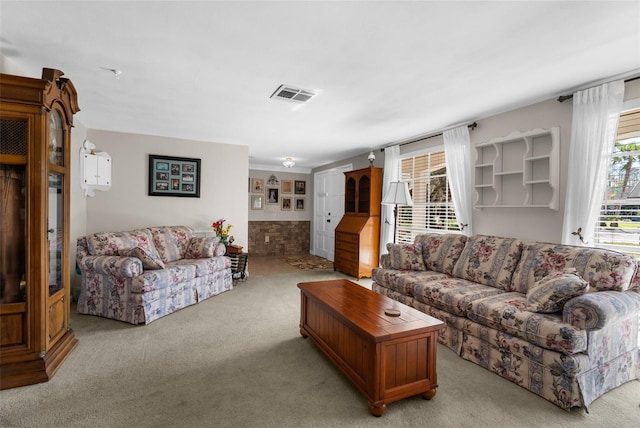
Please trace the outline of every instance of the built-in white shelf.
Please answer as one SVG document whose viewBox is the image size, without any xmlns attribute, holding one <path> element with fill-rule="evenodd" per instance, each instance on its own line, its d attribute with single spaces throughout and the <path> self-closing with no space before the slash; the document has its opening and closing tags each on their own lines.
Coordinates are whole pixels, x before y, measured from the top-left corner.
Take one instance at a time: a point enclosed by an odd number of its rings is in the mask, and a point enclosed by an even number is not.
<svg viewBox="0 0 640 428">
<path fill-rule="evenodd" d="M 524 132 L 514 132 L 506 136 L 492 139 L 476 145 L 475 182 L 476 200 L 474 204 L 475 208 L 501 207 L 506 208 L 521 207 L 558 209 L 559 181 L 559 126 L 548 129 L 536 129 Z"/>
</svg>

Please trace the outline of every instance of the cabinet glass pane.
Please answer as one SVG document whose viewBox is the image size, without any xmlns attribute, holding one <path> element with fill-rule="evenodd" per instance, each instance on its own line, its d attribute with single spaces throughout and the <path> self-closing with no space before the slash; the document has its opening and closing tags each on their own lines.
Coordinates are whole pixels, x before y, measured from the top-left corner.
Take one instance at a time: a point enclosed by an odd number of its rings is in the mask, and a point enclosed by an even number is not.
<svg viewBox="0 0 640 428">
<path fill-rule="evenodd" d="M 358 212 L 363 213 L 369 213 L 369 209 L 370 201 L 369 197 L 370 195 L 370 180 L 368 176 L 364 175 L 359 179 L 358 202 Z"/>
<path fill-rule="evenodd" d="M 58 165 L 63 165 L 63 154 L 64 138 L 61 118 L 57 110 L 53 110 L 50 116 L 49 123 L 49 162 Z"/>
<path fill-rule="evenodd" d="M 2 212 L 0 216 L 0 303 L 12 303 L 25 301 L 26 295 L 26 254 L 25 250 L 26 234 L 25 221 L 26 215 L 25 206 L 26 190 L 25 171 L 26 167 L 22 165 L 12 165 L 0 164 L 0 196 Z"/>
<path fill-rule="evenodd" d="M 354 213 L 356 210 L 355 202 L 356 204 L 356 183 L 354 177 L 348 177 L 346 181 L 345 192 L 345 212 L 350 213 Z"/>
<path fill-rule="evenodd" d="M 62 269 L 63 263 L 62 256 L 64 252 L 63 245 L 64 206 L 63 199 L 63 175 L 56 173 L 49 173 L 49 186 L 48 205 L 49 209 L 48 216 L 48 229 L 49 265 L 49 271 L 48 275 L 49 281 L 49 294 L 52 295 L 63 288 L 62 277 Z"/>
</svg>

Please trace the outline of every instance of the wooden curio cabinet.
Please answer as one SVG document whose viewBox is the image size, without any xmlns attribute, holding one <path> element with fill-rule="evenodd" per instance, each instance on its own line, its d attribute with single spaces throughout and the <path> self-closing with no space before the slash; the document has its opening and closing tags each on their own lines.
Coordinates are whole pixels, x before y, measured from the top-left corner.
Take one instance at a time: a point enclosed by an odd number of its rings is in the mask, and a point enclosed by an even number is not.
<svg viewBox="0 0 640 428">
<path fill-rule="evenodd" d="M 60 71 L 44 68 L 40 79 L 0 74 L 0 192 L 2 213 L 0 219 L 0 388 L 4 389 L 48 381 L 77 344 L 73 331 L 69 328 L 70 290 L 69 230 L 70 134 L 74 114 L 79 111 L 76 91 L 73 85 Z"/>
<path fill-rule="evenodd" d="M 370 167 L 345 173 L 345 213 L 335 230 L 335 254 L 334 269 L 355 277 L 359 279 L 363 277 L 371 277 L 372 268 L 378 266 L 380 221 L 382 186 L 382 168 Z"/>
</svg>

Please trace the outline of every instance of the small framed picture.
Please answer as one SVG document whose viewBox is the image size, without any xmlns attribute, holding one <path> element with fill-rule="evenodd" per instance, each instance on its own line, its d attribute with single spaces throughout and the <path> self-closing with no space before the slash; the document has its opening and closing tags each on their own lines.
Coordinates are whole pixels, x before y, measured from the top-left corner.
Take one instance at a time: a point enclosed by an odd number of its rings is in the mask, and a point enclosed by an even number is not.
<svg viewBox="0 0 640 428">
<path fill-rule="evenodd" d="M 291 194 L 292 192 L 293 184 L 292 180 L 283 180 L 281 181 L 281 185 L 282 193 L 285 194 Z"/>
<path fill-rule="evenodd" d="M 201 160 L 197 158 L 184 158 L 180 157 L 156 155 L 149 154 L 149 169 L 148 192 L 149 196 L 163 196 L 200 197 L 200 184 Z"/>
<path fill-rule="evenodd" d="M 305 199 L 303 198 L 295 198 L 295 210 L 300 211 L 305 209 Z"/>
<path fill-rule="evenodd" d="M 295 181 L 295 194 L 300 195 L 305 195 L 306 193 L 306 181 L 296 180 Z"/>
<path fill-rule="evenodd" d="M 251 209 L 254 210 L 262 210 L 263 208 L 263 200 L 264 196 L 262 195 L 252 195 L 251 198 Z"/>
<path fill-rule="evenodd" d="M 292 198 L 288 197 L 282 197 L 281 209 L 286 211 L 287 210 L 292 210 Z"/>
<path fill-rule="evenodd" d="M 264 193 L 264 179 L 258 178 L 252 178 L 251 181 L 251 192 L 254 193 Z"/>
<path fill-rule="evenodd" d="M 267 197 L 266 204 L 278 204 L 279 202 L 279 189 L 277 188 L 267 188 Z"/>
</svg>

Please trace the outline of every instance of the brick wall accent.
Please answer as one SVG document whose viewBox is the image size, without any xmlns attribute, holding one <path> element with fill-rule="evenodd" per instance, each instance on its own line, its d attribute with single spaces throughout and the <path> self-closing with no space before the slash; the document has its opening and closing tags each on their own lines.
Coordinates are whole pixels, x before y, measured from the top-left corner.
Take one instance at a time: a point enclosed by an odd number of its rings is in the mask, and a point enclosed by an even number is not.
<svg viewBox="0 0 640 428">
<path fill-rule="evenodd" d="M 260 256 L 288 256 L 305 254 L 309 254 L 310 248 L 310 221 L 250 221 L 248 231 L 248 252 L 253 255 Z M 265 242 L 265 236 L 269 236 L 269 242 Z"/>
</svg>

